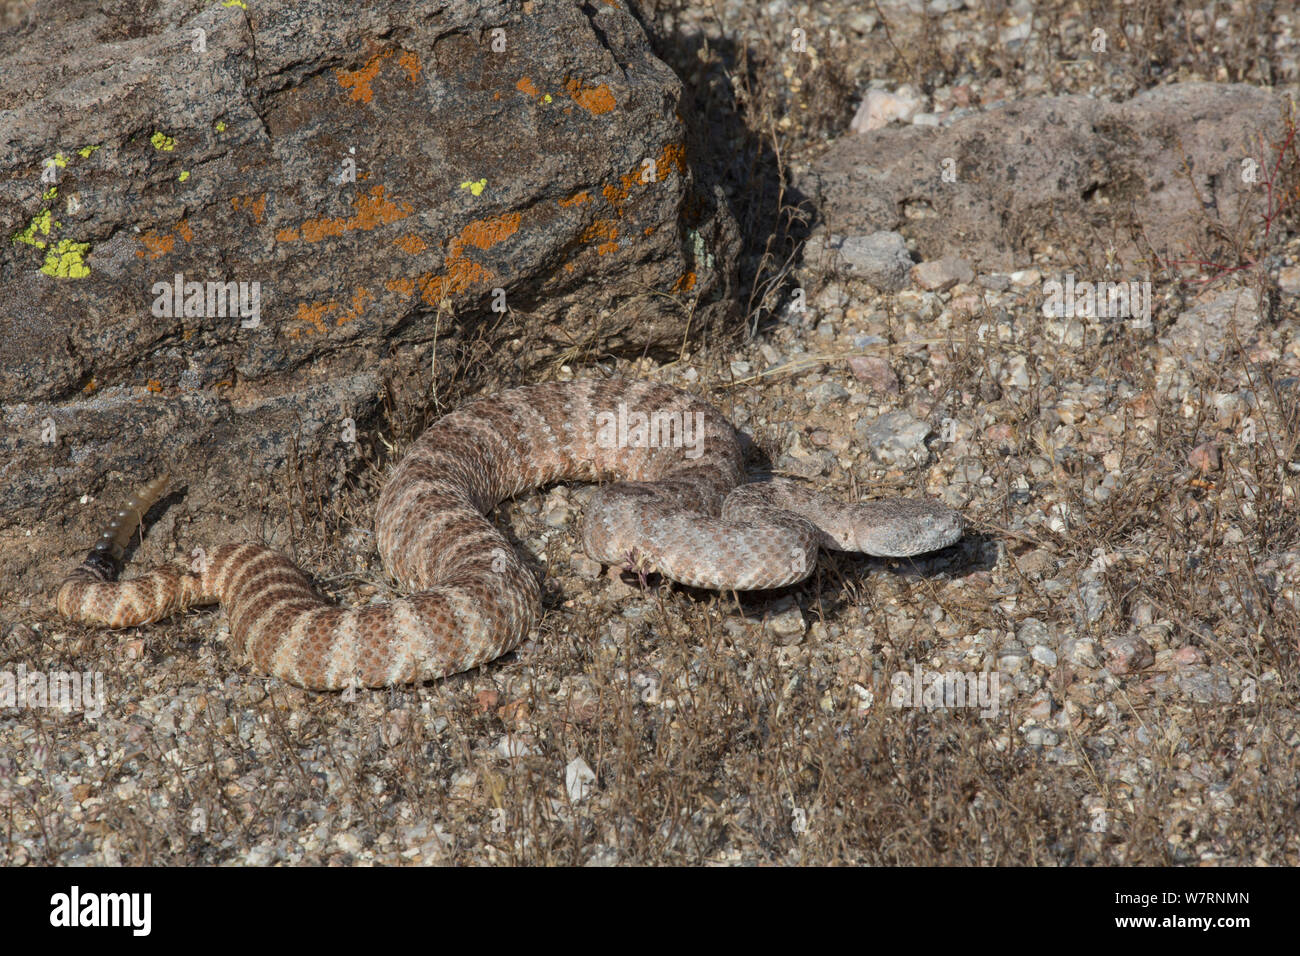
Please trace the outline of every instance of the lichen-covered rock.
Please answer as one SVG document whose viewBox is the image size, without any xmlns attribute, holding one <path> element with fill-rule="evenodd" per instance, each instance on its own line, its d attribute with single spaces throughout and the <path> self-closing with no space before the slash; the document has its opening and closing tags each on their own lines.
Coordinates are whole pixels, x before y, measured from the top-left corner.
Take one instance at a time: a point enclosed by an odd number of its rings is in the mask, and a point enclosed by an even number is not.
<svg viewBox="0 0 1300 956">
<path fill-rule="evenodd" d="M 0 263 L 0 538 L 40 544 L 85 491 L 116 494 L 167 466 L 188 482 L 191 505 L 216 498 L 235 511 L 247 506 L 247 474 L 278 470 L 292 444 L 301 455 L 348 455 L 348 428 L 374 411 L 389 362 L 422 368 L 430 379 L 468 359 L 527 380 L 561 356 L 678 347 L 685 329 L 704 331 L 728 312 L 737 230 L 719 195 L 694 184 L 687 163 L 678 78 L 653 55 L 638 21 L 620 4 L 408 0 L 224 3 L 178 0 L 87 5 L 67 0 L 38 4 L 18 28 L 0 37 Z M 1 547 L 0 579 L 33 561 Z"/>
</svg>

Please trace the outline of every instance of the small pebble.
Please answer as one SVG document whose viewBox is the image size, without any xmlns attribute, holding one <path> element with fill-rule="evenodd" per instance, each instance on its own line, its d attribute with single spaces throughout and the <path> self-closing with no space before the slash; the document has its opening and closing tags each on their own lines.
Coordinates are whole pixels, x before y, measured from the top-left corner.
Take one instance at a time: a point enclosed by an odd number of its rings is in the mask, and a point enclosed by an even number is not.
<svg viewBox="0 0 1300 956">
<path fill-rule="evenodd" d="M 1118 638 L 1106 646 L 1107 668 L 1111 673 L 1119 676 L 1135 672 L 1151 665 L 1155 658 L 1152 648 L 1145 640 L 1135 635 L 1129 635 Z"/>
</svg>

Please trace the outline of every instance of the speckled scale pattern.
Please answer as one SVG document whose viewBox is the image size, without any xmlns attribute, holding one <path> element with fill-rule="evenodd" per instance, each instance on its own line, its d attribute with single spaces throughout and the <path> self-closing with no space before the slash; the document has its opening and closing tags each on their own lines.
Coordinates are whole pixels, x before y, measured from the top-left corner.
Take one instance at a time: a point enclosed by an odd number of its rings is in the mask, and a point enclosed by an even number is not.
<svg viewBox="0 0 1300 956">
<path fill-rule="evenodd" d="M 936 502 L 906 498 L 843 504 L 793 482 L 775 480 L 745 484 L 740 438 L 720 411 L 690 394 L 662 384 L 613 379 L 544 384 L 512 389 L 468 403 L 430 426 L 402 459 L 381 493 L 376 514 L 377 544 L 386 567 L 411 594 L 382 604 L 348 609 L 327 603 L 287 556 L 250 542 L 219 547 L 197 568 L 162 567 L 125 581 L 110 580 L 90 558 L 61 584 L 56 602 L 64 617 L 114 627 L 147 624 L 187 607 L 218 602 L 227 610 L 235 653 L 261 672 L 313 689 L 394 685 L 440 678 L 491 661 L 518 645 L 537 621 L 541 598 L 536 578 L 486 516 L 506 498 L 559 481 L 602 482 L 583 516 L 582 539 L 589 556 L 605 564 L 656 572 L 673 581 L 704 588 L 746 590 L 786 586 L 810 575 L 819 547 L 891 556 L 915 555 L 948 546 L 962 536 L 960 515 Z M 655 427 L 637 431 L 638 414 Z"/>
</svg>

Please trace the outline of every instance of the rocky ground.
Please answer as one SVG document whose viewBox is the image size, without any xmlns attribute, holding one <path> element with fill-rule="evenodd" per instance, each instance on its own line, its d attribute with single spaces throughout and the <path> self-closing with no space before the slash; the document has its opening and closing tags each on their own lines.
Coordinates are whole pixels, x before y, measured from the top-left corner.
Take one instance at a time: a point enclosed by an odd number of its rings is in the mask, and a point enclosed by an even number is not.
<svg viewBox="0 0 1300 956">
<path fill-rule="evenodd" d="M 1011 250 L 1003 267 L 921 250 L 905 224 L 894 235 L 845 236 L 827 210 L 798 204 L 794 186 L 842 141 L 868 88 L 914 102 L 911 125 L 947 125 L 1005 99 L 1086 92 L 1119 102 L 1170 77 L 1296 88 L 1295 20 L 1252 20 L 1253 5 L 1229 5 L 1219 24 L 1158 10 L 1138 38 L 1110 23 L 1113 59 L 1086 56 L 1094 22 L 1075 13 L 928 3 L 924 18 L 906 4 L 662 4 L 646 14 L 660 53 L 695 88 L 701 112 L 721 124 L 719 163 L 747 232 L 751 296 L 746 330 L 684 346 L 676 361 L 587 358 L 553 369 L 558 379 L 603 369 L 659 379 L 709 395 L 755 443 L 754 464 L 854 497 L 909 494 L 936 496 L 965 513 L 970 530 L 959 546 L 913 561 L 826 555 L 811 580 L 780 594 L 715 595 L 604 571 L 584 556 L 574 531 L 587 489 L 562 487 L 524 497 L 505 509 L 504 522 L 544 574 L 546 614 L 534 638 L 498 663 L 424 687 L 323 696 L 252 676 L 227 658 L 223 615 L 207 611 L 141 630 L 109 634 L 65 626 L 37 598 L 0 644 L 5 666 L 105 672 L 109 702 L 97 718 L 38 707 L 0 715 L 0 860 L 16 863 L 460 863 L 1295 864 L 1300 861 L 1297 488 L 1300 478 L 1300 259 L 1285 201 L 1263 206 L 1259 220 L 1225 223 L 1182 261 L 1152 269 L 1149 316 L 1044 315 L 1052 280 L 1106 280 L 1107 236 Z M 329 593 L 353 603 L 389 593 L 369 532 L 379 465 L 357 475 L 353 494 L 327 501 L 312 462 L 299 462 L 269 488 L 263 513 L 231 517 L 242 532 L 287 540 Z M 154 559 L 184 553 L 184 529 L 163 517 L 141 551 Z M 1286 125 L 1259 155 L 1291 170 Z M 415 412 L 396 407 L 389 442 L 409 442 Z M 957 705 L 950 690 L 971 678 L 991 695 Z M 793 23 L 805 31 L 815 57 L 786 43 Z M 934 674 L 956 678 L 935 698 Z"/>
</svg>

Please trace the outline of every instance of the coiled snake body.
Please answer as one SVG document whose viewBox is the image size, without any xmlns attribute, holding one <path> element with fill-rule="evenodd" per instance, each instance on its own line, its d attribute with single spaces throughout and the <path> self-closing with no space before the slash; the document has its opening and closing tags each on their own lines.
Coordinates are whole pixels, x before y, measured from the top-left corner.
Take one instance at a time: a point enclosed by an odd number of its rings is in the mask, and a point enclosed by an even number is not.
<svg viewBox="0 0 1300 956">
<path fill-rule="evenodd" d="M 745 484 L 740 439 L 721 411 L 673 387 L 639 381 L 609 380 L 542 384 L 512 389 L 464 405 L 429 427 L 404 456 L 380 495 L 376 516 L 377 546 L 387 569 L 413 594 L 387 602 L 353 609 L 332 605 L 318 595 L 307 576 L 282 554 L 252 542 L 216 548 L 198 570 L 167 566 L 118 582 L 122 549 L 141 517 L 163 492 L 165 478 L 149 483 L 118 514 L 90 555 L 59 587 L 57 607 L 65 618 L 114 627 L 146 624 L 190 606 L 220 602 L 227 611 L 235 652 L 261 672 L 313 689 L 391 685 L 440 678 L 492 660 L 519 645 L 538 618 L 541 594 L 535 577 L 486 515 L 506 498 L 565 479 L 604 483 L 584 511 L 582 534 L 585 551 L 601 563 L 656 571 L 671 580 L 703 588 L 743 590 L 782 587 L 810 575 L 818 547 L 904 557 L 946 547 L 962 537 L 960 515 L 932 501 L 904 499 L 842 504 L 782 479 Z"/>
</svg>

